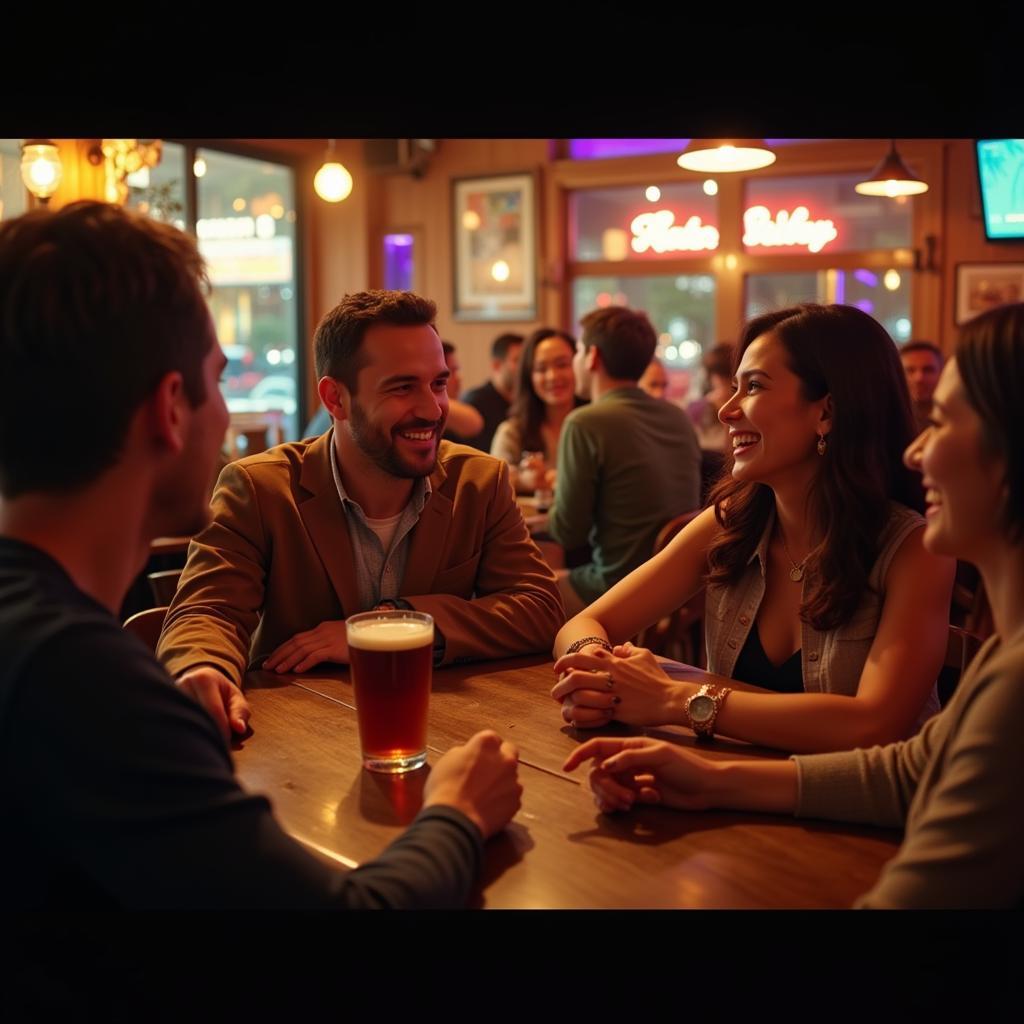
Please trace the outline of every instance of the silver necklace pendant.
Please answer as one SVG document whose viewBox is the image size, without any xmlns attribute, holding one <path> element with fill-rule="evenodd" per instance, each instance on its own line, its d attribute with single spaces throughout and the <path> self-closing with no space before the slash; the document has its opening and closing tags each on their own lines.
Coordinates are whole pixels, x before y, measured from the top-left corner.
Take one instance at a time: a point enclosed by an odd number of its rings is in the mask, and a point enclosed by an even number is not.
<svg viewBox="0 0 1024 1024">
<path fill-rule="evenodd" d="M 794 582 L 798 582 L 802 581 L 804 573 L 803 565 L 794 565 L 789 572 L 790 579 Z"/>
</svg>

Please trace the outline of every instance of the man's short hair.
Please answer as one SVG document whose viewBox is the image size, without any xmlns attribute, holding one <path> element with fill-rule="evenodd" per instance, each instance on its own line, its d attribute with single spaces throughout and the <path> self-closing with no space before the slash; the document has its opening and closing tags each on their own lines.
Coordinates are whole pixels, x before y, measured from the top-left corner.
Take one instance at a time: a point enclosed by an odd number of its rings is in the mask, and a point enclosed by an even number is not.
<svg viewBox="0 0 1024 1024">
<path fill-rule="evenodd" d="M 934 355 L 941 369 L 944 362 L 944 357 L 940 348 L 935 344 L 929 341 L 919 339 L 909 341 L 900 348 L 900 355 L 910 352 L 919 351 L 927 351 Z"/>
<path fill-rule="evenodd" d="M 610 377 L 617 379 L 636 381 L 642 376 L 655 352 L 657 344 L 656 332 L 645 313 L 618 306 L 610 306 L 594 310 L 583 317 L 581 321 L 582 332 L 581 339 L 585 349 L 596 347 L 601 354 L 601 361 Z"/>
<path fill-rule="evenodd" d="M 358 374 L 367 361 L 362 351 L 362 342 L 367 330 L 377 324 L 388 324 L 400 326 L 435 326 L 436 306 L 433 301 L 408 291 L 382 290 L 369 290 L 345 295 L 341 302 L 322 318 L 316 330 L 314 340 L 316 373 L 318 378 L 329 376 L 340 380 L 353 395 L 356 391 Z"/>
<path fill-rule="evenodd" d="M 209 315 L 202 292 L 209 282 L 194 239 L 171 226 L 106 203 L 79 200 L 55 212 L 40 209 L 0 224 L 0 494 L 10 499 L 31 491 L 70 491 L 89 483 L 117 461 L 133 414 L 168 372 L 181 372 L 186 399 L 195 407 L 206 399 L 202 365 L 210 349 Z"/>
<path fill-rule="evenodd" d="M 512 333 L 505 333 L 498 336 L 491 345 L 491 358 L 495 360 L 500 360 L 504 361 L 507 355 L 509 348 L 515 345 L 522 345 L 525 339 L 523 335 Z"/>
</svg>

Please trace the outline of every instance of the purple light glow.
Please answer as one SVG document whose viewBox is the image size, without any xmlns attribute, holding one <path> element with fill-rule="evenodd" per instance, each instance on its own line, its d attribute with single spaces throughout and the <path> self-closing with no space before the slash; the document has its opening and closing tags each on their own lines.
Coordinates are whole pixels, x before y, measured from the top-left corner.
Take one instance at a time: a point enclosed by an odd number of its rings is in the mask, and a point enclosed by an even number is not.
<svg viewBox="0 0 1024 1024">
<path fill-rule="evenodd" d="M 844 271 L 836 270 L 835 297 L 834 302 L 837 304 L 845 304 L 845 279 L 846 275 Z"/>
<path fill-rule="evenodd" d="M 691 139 L 636 139 L 614 138 L 612 139 L 570 139 L 570 158 L 575 159 L 594 159 L 664 153 L 681 153 Z"/>
<path fill-rule="evenodd" d="M 878 286 L 879 280 L 877 275 L 865 269 L 858 269 L 853 271 L 853 276 L 865 286 L 874 288 Z"/>
<path fill-rule="evenodd" d="M 413 258 L 414 254 L 413 237 L 408 234 L 390 234 L 384 236 L 384 288 L 390 290 L 412 290 L 413 276 Z"/>
<path fill-rule="evenodd" d="M 873 314 L 875 306 L 871 300 L 867 299 L 861 299 L 853 304 L 855 307 L 870 315 Z"/>
</svg>

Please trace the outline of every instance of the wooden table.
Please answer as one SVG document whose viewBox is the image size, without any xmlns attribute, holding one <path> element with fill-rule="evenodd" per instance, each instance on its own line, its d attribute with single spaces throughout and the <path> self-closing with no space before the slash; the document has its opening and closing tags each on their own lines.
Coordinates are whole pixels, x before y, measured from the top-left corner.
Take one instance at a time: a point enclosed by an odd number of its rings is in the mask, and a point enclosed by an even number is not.
<svg viewBox="0 0 1024 1024">
<path fill-rule="evenodd" d="M 156 556 L 187 553 L 192 536 L 171 536 L 169 537 L 157 537 L 152 540 L 150 546 L 150 554 Z"/>
<path fill-rule="evenodd" d="M 518 745 L 524 790 L 522 808 L 506 831 L 489 842 L 475 905 L 491 908 L 758 907 L 844 908 L 869 887 L 898 846 L 899 834 L 886 830 L 798 820 L 786 817 L 715 811 L 695 813 L 645 807 L 623 815 L 602 815 L 593 804 L 582 768 L 568 776 L 560 766 L 575 744 L 593 734 L 566 727 L 548 693 L 554 681 L 549 658 L 532 657 L 449 668 L 435 671 L 428 740 L 430 761 L 482 728 L 492 728 Z M 285 829 L 316 851 L 350 867 L 372 858 L 416 816 L 426 772 L 394 777 L 362 771 L 352 688 L 342 670 L 300 677 L 251 672 L 246 685 L 254 732 L 235 747 L 237 772 L 245 787 L 268 794 Z M 780 757 L 785 755 L 726 741 L 697 745 L 688 729 L 645 730 L 694 748 L 706 757 Z M 600 734 L 623 734 L 632 731 L 614 724 Z"/>
</svg>

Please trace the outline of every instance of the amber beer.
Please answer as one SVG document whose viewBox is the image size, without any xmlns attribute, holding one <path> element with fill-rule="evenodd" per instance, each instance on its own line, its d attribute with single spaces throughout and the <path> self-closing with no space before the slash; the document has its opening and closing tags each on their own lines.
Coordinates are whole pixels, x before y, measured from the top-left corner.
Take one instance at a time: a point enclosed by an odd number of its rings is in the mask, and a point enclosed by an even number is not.
<svg viewBox="0 0 1024 1024">
<path fill-rule="evenodd" d="M 347 619 L 347 637 L 364 766 L 373 771 L 400 773 L 417 769 L 426 762 L 426 731 L 432 672 L 434 627 L 432 617 L 425 613 L 396 610 L 361 613 Z"/>
</svg>

